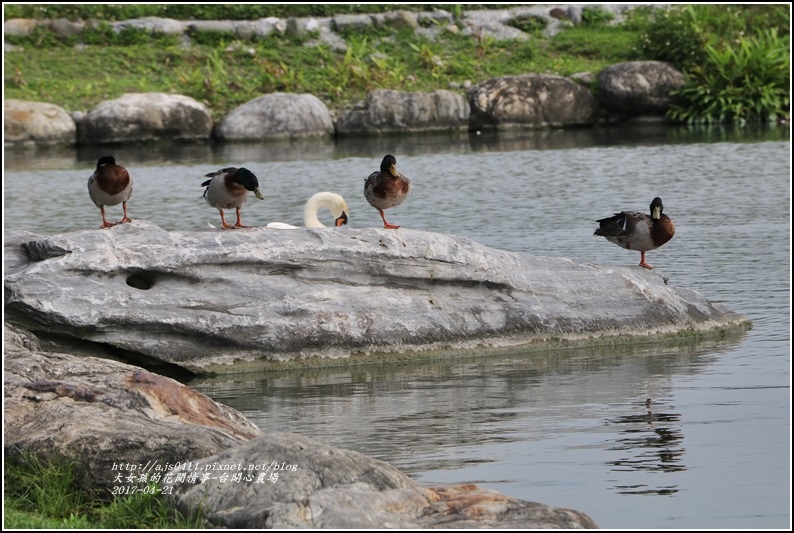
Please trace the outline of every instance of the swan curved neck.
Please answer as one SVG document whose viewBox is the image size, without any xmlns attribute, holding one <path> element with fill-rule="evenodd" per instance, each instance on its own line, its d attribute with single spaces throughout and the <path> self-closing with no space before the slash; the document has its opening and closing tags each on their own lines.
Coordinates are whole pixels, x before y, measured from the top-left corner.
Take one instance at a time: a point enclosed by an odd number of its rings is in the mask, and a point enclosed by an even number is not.
<svg viewBox="0 0 794 533">
<path fill-rule="evenodd" d="M 341 209 L 338 202 L 337 196 L 331 193 L 318 193 L 311 197 L 306 203 L 304 207 L 304 226 L 308 228 L 322 228 L 327 227 L 318 220 L 318 209 L 325 208 L 329 209 L 334 217 L 338 217 L 341 213 Z"/>
</svg>

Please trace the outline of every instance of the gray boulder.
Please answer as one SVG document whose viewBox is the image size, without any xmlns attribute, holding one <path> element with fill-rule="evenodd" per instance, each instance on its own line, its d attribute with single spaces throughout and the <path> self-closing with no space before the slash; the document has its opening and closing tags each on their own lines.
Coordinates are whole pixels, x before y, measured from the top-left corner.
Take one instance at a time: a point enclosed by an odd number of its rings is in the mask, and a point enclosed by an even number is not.
<svg viewBox="0 0 794 533">
<path fill-rule="evenodd" d="M 83 487 L 107 489 L 120 484 L 115 476 L 141 473 L 144 465 L 152 465 L 150 473 L 165 472 L 166 466 L 211 455 L 262 434 L 258 428 L 233 409 L 214 402 L 202 394 L 173 380 L 124 363 L 103 359 L 42 351 L 38 340 L 28 332 L 6 325 L 4 348 L 4 450 L 6 460 L 22 460 L 25 453 L 51 459 L 69 459 L 78 462 L 79 481 Z"/>
<path fill-rule="evenodd" d="M 630 115 L 664 114 L 674 100 L 670 93 L 683 87 L 685 82 L 683 74 L 668 63 L 657 61 L 634 61 L 612 65 L 602 70 L 597 77 L 599 103 L 608 110 Z"/>
<path fill-rule="evenodd" d="M 4 142 L 8 144 L 31 145 L 54 145 L 59 144 L 74 145 L 77 140 L 77 128 L 75 122 L 66 110 L 53 104 L 12 99 L 5 99 L 4 104 Z"/>
<path fill-rule="evenodd" d="M 51 21 L 50 20 L 49 27 L 58 37 L 73 37 L 78 36 L 82 33 L 85 26 L 85 22 L 78 20 L 79 21 L 74 21 L 64 18 L 59 18 Z"/>
<path fill-rule="evenodd" d="M 473 86 L 467 94 L 471 110 L 470 123 L 470 130 L 525 128 L 530 129 L 538 128 L 591 125 L 595 122 L 597 106 L 596 100 L 588 89 L 565 77 L 550 75 L 527 74 L 519 76 L 508 76 L 490 79 Z"/>
<path fill-rule="evenodd" d="M 344 33 L 348 32 L 353 33 L 358 33 L 370 31 L 374 25 L 374 20 L 372 16 L 368 14 L 340 14 L 334 16 L 331 21 L 331 27 L 334 31 Z"/>
<path fill-rule="evenodd" d="M 183 511 L 189 512 L 200 507 L 205 510 L 209 526 L 215 528 L 277 529 L 468 528 L 569 529 L 597 528 L 596 524 L 584 513 L 515 499 L 472 485 L 424 488 L 389 464 L 352 451 L 330 447 L 310 438 L 287 433 L 269 432 L 263 436 L 177 470 L 174 475 L 184 474 L 191 482 L 173 483 L 173 498 Z"/>
<path fill-rule="evenodd" d="M 349 135 L 373 133 L 456 131 L 468 129 L 469 107 L 465 99 L 457 93 L 446 90 L 439 90 L 432 92 L 405 92 L 393 90 L 377 90 L 369 92 L 366 100 L 358 104 L 352 109 L 341 114 L 337 120 L 336 131 L 338 135 Z"/>
<path fill-rule="evenodd" d="M 154 358 L 197 373 L 225 373 L 279 366 L 325 364 L 322 358 L 341 359 L 353 356 L 390 360 L 398 354 L 523 346 L 586 345 L 691 335 L 747 326 L 749 321 L 691 290 L 668 285 L 659 273 L 636 266 L 617 267 L 575 263 L 565 258 L 539 257 L 489 248 L 468 239 L 407 229 L 336 228 L 281 231 L 267 228 L 169 232 L 142 220 L 104 230 L 85 230 L 33 240 L 13 233 L 6 235 L 5 264 L 6 319 L 41 335 L 53 335 L 101 344 L 127 356 Z"/>
<path fill-rule="evenodd" d="M 12 18 L 4 21 L 4 35 L 23 36 L 29 35 L 39 26 L 39 21 L 35 19 Z"/>
<path fill-rule="evenodd" d="M 278 139 L 333 135 L 334 127 L 330 112 L 324 103 L 313 95 L 305 94 L 271 93 L 251 100 L 232 110 L 215 127 L 215 138 L 224 141 L 254 141 L 268 139 Z"/>
<path fill-rule="evenodd" d="M 188 22 L 162 17 L 149 16 L 140 18 L 116 22 L 112 23 L 112 26 L 117 33 L 129 28 L 142 29 L 151 34 L 159 33 L 169 35 L 181 35 L 188 29 Z"/>
<path fill-rule="evenodd" d="M 187 96 L 159 93 L 128 93 L 116 99 L 102 102 L 86 114 L 79 124 L 78 135 L 80 142 L 84 144 L 130 142 L 160 140 L 207 140 L 211 134 L 213 122 L 210 110 L 203 104 Z"/>
</svg>

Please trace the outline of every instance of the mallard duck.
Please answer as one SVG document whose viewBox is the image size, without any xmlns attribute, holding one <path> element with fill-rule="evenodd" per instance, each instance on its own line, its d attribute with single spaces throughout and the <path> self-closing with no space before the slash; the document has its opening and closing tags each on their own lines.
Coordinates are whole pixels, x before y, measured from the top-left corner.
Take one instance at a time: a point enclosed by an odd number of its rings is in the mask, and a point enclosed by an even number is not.
<svg viewBox="0 0 794 533">
<path fill-rule="evenodd" d="M 248 191 L 253 191 L 257 198 L 265 199 L 259 189 L 259 183 L 257 178 L 252 172 L 245 168 L 229 167 L 204 175 L 210 179 L 203 182 L 201 186 L 206 188 L 203 195 L 209 205 L 218 209 L 222 220 L 222 229 L 248 228 L 241 223 L 241 210 L 247 198 Z M 227 224 L 224 216 L 223 209 L 231 209 L 236 208 L 237 221 L 234 226 Z"/>
<path fill-rule="evenodd" d="M 629 211 L 622 211 L 610 217 L 598 220 L 599 228 L 595 230 L 594 235 L 603 236 L 608 240 L 628 250 L 636 250 L 641 252 L 641 259 L 639 266 L 649 269 L 654 268 L 645 262 L 645 256 L 646 252 L 660 247 L 673 238 L 675 231 L 674 223 L 668 216 L 663 214 L 663 206 L 661 198 L 655 197 L 650 204 L 650 215 L 639 212 Z"/>
<path fill-rule="evenodd" d="M 324 208 L 328 209 L 334 218 L 334 226 L 337 227 L 348 224 L 348 208 L 343 197 L 337 194 L 329 192 L 318 192 L 311 197 L 304 206 L 304 214 L 303 216 L 304 226 L 308 228 L 322 228 L 326 227 L 318 218 L 318 213 L 319 209 Z M 279 229 L 297 229 L 297 226 L 279 222 L 272 222 L 267 224 L 267 227 Z"/>
<path fill-rule="evenodd" d="M 384 222 L 384 228 L 397 230 L 400 226 L 390 224 L 385 220 L 384 210 L 401 204 L 409 194 L 411 189 L 411 181 L 396 169 L 396 158 L 392 155 L 386 155 L 381 162 L 380 171 L 374 172 L 365 179 L 364 195 L 370 205 L 377 209 Z"/>
<path fill-rule="evenodd" d="M 101 229 L 109 228 L 121 223 L 132 222 L 127 213 L 127 203 L 131 196 L 133 189 L 133 182 L 128 172 L 123 166 L 116 164 L 115 158 L 111 156 L 104 156 L 99 158 L 96 169 L 88 180 L 88 189 L 89 195 L 94 204 L 100 209 L 103 221 Z M 113 206 L 122 203 L 123 217 L 118 223 L 111 223 L 106 220 L 105 206 Z"/>
</svg>

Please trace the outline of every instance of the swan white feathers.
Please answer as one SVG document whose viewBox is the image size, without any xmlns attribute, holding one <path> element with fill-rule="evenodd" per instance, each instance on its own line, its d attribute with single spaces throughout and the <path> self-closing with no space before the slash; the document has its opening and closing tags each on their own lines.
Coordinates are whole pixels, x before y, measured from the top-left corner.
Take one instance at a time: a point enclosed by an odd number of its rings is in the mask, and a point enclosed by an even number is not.
<svg viewBox="0 0 794 533">
<path fill-rule="evenodd" d="M 338 194 L 329 192 L 319 192 L 315 194 L 305 203 L 303 213 L 303 223 L 306 228 L 322 228 L 327 227 L 319 220 L 318 215 L 320 209 L 328 209 L 334 220 L 334 226 L 338 227 L 347 224 L 349 211 L 346 203 L 343 197 Z M 293 225 L 280 222 L 272 222 L 267 224 L 267 227 L 277 229 L 298 229 L 298 226 Z"/>
</svg>

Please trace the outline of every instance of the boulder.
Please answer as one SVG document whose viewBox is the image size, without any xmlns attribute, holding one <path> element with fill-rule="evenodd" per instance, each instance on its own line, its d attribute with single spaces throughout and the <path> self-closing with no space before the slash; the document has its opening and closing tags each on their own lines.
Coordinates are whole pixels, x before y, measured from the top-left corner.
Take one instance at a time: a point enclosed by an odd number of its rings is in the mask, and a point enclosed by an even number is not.
<svg viewBox="0 0 794 533">
<path fill-rule="evenodd" d="M 12 18 L 4 21 L 4 36 L 26 36 L 31 34 L 39 26 L 39 21 L 35 19 Z"/>
<path fill-rule="evenodd" d="M 78 464 L 78 481 L 84 488 L 109 490 L 120 484 L 115 476 L 141 473 L 146 465 L 151 465 L 150 473 L 165 473 L 167 466 L 215 454 L 243 441 L 259 436 L 262 432 L 235 410 L 214 402 L 204 395 L 173 380 L 124 363 L 103 359 L 42 351 L 38 340 L 28 332 L 6 324 L 4 347 L 4 458 L 20 462 L 28 452 L 43 458 L 75 460 Z"/>
<path fill-rule="evenodd" d="M 581 512 L 518 500 L 470 484 L 430 488 L 422 488 L 408 476 L 387 463 L 352 451 L 332 447 L 306 437 L 287 433 L 269 432 L 263 436 L 215 455 L 181 467 L 173 473 L 173 480 L 182 473 L 187 481 L 173 484 L 173 499 L 186 514 L 201 507 L 211 528 L 279 529 L 322 529 L 469 528 L 578 529 L 597 527 L 591 518 Z"/>
<path fill-rule="evenodd" d="M 305 94 L 271 93 L 251 100 L 232 110 L 215 127 L 215 137 L 222 141 L 255 141 L 269 139 L 281 139 L 320 136 L 332 136 L 334 131 L 333 122 L 329 110 L 323 102 L 313 95 Z"/>
<path fill-rule="evenodd" d="M 597 105 L 596 100 L 588 89 L 565 77 L 550 75 L 527 74 L 519 76 L 508 76 L 490 79 L 473 86 L 467 94 L 471 110 L 469 125 L 470 130 L 525 128 L 530 129 L 550 127 L 559 127 L 591 125 L 595 122 Z"/>
<path fill-rule="evenodd" d="M 54 145 L 58 144 L 73 145 L 77 142 L 76 134 L 77 128 L 75 122 L 69 113 L 61 107 L 52 104 L 11 99 L 5 99 L 4 104 L 4 142 L 8 144 L 29 145 Z"/>
<path fill-rule="evenodd" d="M 633 61 L 612 65 L 602 70 L 597 77 L 599 104 L 608 110 L 630 115 L 664 114 L 674 100 L 670 93 L 683 87 L 685 82 L 683 74 L 668 63 L 657 61 Z"/>
<path fill-rule="evenodd" d="M 117 33 L 130 28 L 142 29 L 151 34 L 182 35 L 188 27 L 188 23 L 170 18 L 149 16 L 117 22 L 112 23 L 112 26 Z"/>
<path fill-rule="evenodd" d="M 394 90 L 376 90 L 368 93 L 367 99 L 348 111 L 341 114 L 337 120 L 336 131 L 338 135 L 350 135 L 375 133 L 455 131 L 468 129 L 469 107 L 462 95 L 446 90 L 439 90 L 432 92 L 405 92 Z"/>
<path fill-rule="evenodd" d="M 668 336 L 693 336 L 747 327 L 749 321 L 692 290 L 668 285 L 661 274 L 636 266 L 618 267 L 576 263 L 565 258 L 541 257 L 489 248 L 466 238 L 407 229 L 335 228 L 282 231 L 262 227 L 243 230 L 165 231 L 150 222 L 138 220 L 105 230 L 86 230 L 29 240 L 29 235 L 6 234 L 5 252 L 5 319 L 42 335 L 55 335 L 109 347 L 115 354 L 159 360 L 195 373 L 226 373 L 280 366 L 333 364 L 356 355 L 355 361 L 392 360 L 401 354 L 441 356 L 447 351 L 498 349 L 517 346 L 542 348 L 641 341 Z"/>
<path fill-rule="evenodd" d="M 78 138 L 82 144 L 128 142 L 162 140 L 205 140 L 209 138 L 212 130 L 213 122 L 210 110 L 203 104 L 187 96 L 159 93 L 128 93 L 116 99 L 102 102 L 93 109 L 81 120 L 78 130 Z"/>
</svg>

